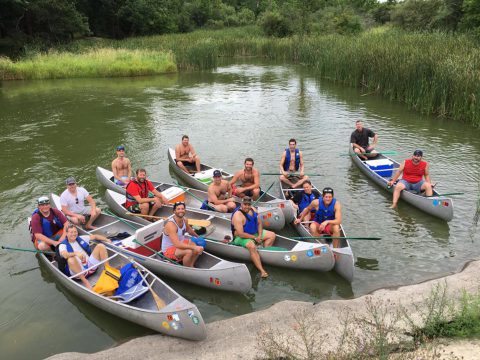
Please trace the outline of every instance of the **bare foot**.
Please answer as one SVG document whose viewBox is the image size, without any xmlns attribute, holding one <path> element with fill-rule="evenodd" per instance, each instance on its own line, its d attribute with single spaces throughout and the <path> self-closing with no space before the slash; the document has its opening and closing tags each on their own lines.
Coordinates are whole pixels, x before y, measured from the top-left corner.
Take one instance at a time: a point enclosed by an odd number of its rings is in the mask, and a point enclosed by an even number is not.
<svg viewBox="0 0 480 360">
<path fill-rule="evenodd" d="M 92 225 L 87 226 L 89 225 L 85 226 L 86 229 L 89 230 L 93 230 L 97 229 L 97 227 Z"/>
<path fill-rule="evenodd" d="M 269 276 L 267 272 L 262 272 L 261 275 L 262 278 L 267 278 Z"/>
<path fill-rule="evenodd" d="M 395 209 L 397 205 L 396 204 L 392 204 L 389 208 L 391 209 Z"/>
</svg>

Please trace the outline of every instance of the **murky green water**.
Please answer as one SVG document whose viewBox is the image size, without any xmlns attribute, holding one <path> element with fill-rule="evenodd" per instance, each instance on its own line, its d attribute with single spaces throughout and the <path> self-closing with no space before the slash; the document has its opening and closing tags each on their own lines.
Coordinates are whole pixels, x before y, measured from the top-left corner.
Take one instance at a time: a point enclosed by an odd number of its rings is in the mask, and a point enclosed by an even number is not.
<svg viewBox="0 0 480 360">
<path fill-rule="evenodd" d="M 333 274 L 288 271 L 269 267 L 271 278 L 261 282 L 251 266 L 254 286 L 248 295 L 226 294 L 166 280 L 178 291 L 198 306 L 207 322 L 255 311 L 285 299 L 317 302 L 328 299 L 351 298 L 380 287 L 414 283 L 454 271 L 467 261 L 480 255 L 478 227 L 480 131 L 467 125 L 421 116 L 399 105 L 374 96 L 362 96 L 358 91 L 318 80 L 313 73 L 298 67 L 278 65 L 231 65 L 209 72 L 149 78 L 69 80 L 4 83 L 0 89 L 0 204 L 0 244 L 31 248 L 26 221 L 40 195 L 63 191 L 65 178 L 73 174 L 103 206 L 104 189 L 97 183 L 94 171 L 97 165 L 108 167 L 114 156 L 114 146 L 123 143 L 134 166 L 146 167 L 151 178 L 170 181 L 166 149 L 178 143 L 182 134 L 188 134 L 202 160 L 231 171 L 241 168 L 245 157 L 252 156 L 261 172 L 276 172 L 281 154 L 291 136 L 297 138 L 304 153 L 307 171 L 324 174 L 313 179 L 318 187 L 333 186 L 344 209 L 344 225 L 349 236 L 382 236 L 382 241 L 351 241 L 357 260 L 355 279 L 351 286 Z M 105 313 L 81 301 L 54 283 L 50 274 L 40 267 L 33 254 L 0 251 L 0 345 L 2 358 L 33 359 L 64 351 L 95 352 L 131 338 L 151 332 Z M 466 195 L 454 199 L 455 217 L 449 225 L 402 203 L 397 211 L 389 210 L 390 196 L 368 181 L 345 154 L 355 120 L 361 118 L 380 135 L 381 150 L 398 150 L 397 160 L 403 160 L 416 148 L 422 148 L 431 166 L 432 178 L 442 193 L 461 191 Z M 275 178 L 262 176 L 262 187 L 268 187 Z"/>
</svg>

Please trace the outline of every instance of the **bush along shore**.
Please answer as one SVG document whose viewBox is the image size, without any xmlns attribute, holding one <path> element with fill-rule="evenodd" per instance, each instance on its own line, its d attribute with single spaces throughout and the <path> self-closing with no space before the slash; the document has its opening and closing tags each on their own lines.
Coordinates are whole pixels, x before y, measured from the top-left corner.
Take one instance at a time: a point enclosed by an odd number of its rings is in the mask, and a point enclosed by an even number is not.
<svg viewBox="0 0 480 360">
<path fill-rule="evenodd" d="M 209 70 L 219 65 L 219 57 L 231 57 L 254 56 L 290 63 L 299 63 L 317 71 L 321 77 L 350 86 L 361 88 L 365 93 L 380 94 L 392 100 L 402 102 L 421 113 L 442 116 L 470 123 L 476 126 L 480 125 L 480 74 L 480 48 L 476 42 L 466 35 L 453 35 L 445 33 L 410 33 L 388 28 L 377 28 L 356 36 L 328 35 L 295 36 L 284 38 L 265 37 L 255 26 L 220 30 L 200 30 L 193 33 L 131 38 L 123 40 L 91 39 L 80 40 L 46 54 L 29 56 L 16 62 L 0 58 L 0 80 L 53 78 L 149 75 L 175 71 Z"/>
</svg>

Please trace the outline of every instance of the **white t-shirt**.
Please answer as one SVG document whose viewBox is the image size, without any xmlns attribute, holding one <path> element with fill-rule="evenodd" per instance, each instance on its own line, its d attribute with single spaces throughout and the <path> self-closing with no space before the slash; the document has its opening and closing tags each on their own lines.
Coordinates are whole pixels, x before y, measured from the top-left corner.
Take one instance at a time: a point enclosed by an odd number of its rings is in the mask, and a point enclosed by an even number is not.
<svg viewBox="0 0 480 360">
<path fill-rule="evenodd" d="M 82 262 L 82 266 L 86 265 L 88 260 L 89 255 L 88 255 L 77 241 L 73 242 L 75 243 L 70 243 L 74 252 L 78 252 L 79 251 L 85 254 L 85 260 L 86 261 Z M 59 250 L 60 254 L 64 251 L 67 251 L 67 247 L 65 244 L 61 243 L 59 246 Z M 88 243 L 89 243 L 90 239 L 90 236 L 81 236 L 79 237 Z"/>
<path fill-rule="evenodd" d="M 85 205 L 86 197 L 90 195 L 85 188 L 77 186 L 77 197 L 73 196 L 67 189 L 62 193 L 60 197 L 60 201 L 62 206 L 66 206 L 69 210 L 75 213 L 82 214 L 85 210 Z"/>
</svg>

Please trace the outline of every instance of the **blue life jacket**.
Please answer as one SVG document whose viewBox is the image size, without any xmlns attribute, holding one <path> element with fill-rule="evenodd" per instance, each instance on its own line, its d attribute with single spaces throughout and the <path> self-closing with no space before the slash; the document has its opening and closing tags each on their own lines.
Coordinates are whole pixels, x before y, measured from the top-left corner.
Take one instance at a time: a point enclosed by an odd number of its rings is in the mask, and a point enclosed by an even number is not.
<svg viewBox="0 0 480 360">
<path fill-rule="evenodd" d="M 90 256 L 92 251 L 88 243 L 80 237 L 78 236 L 76 239 L 77 242 L 86 253 Z M 67 249 L 67 252 L 72 253 L 74 252 L 73 248 L 69 242 L 68 239 L 64 239 L 61 244 L 65 244 Z M 65 267 L 64 269 L 60 268 L 60 263 L 58 268 L 68 276 L 70 276 L 70 274 L 67 261 L 66 263 L 65 261 Z"/>
<path fill-rule="evenodd" d="M 200 208 L 200 209 L 205 210 L 209 210 L 213 211 L 213 210 L 208 204 L 208 199 L 205 199 L 202 203 L 201 207 Z"/>
<path fill-rule="evenodd" d="M 124 265 L 120 270 L 121 275 L 118 283 L 119 287 L 115 290 L 115 295 L 119 295 L 123 293 L 137 284 L 142 280 L 142 278 L 137 270 L 132 263 L 127 263 L 129 264 Z"/>
<path fill-rule="evenodd" d="M 253 215 L 248 214 L 243 211 L 239 209 L 241 207 L 237 207 L 233 212 L 231 218 L 233 219 L 234 214 L 238 211 L 242 212 L 246 219 L 246 221 L 243 227 L 243 231 L 246 233 L 253 235 L 257 233 L 258 231 L 258 215 L 254 210 Z M 235 230 L 232 222 L 231 226 L 232 234 L 235 238 Z"/>
<path fill-rule="evenodd" d="M 334 208 L 336 201 L 335 197 L 334 199 L 333 197 L 331 204 L 327 207 L 325 205 L 322 198 L 320 198 L 319 201 L 319 207 L 316 213 L 315 214 L 314 220 L 319 223 L 321 223 L 326 220 L 334 220 L 335 218 L 335 213 Z"/>
<path fill-rule="evenodd" d="M 285 151 L 286 155 L 284 164 L 283 165 L 284 170 L 287 171 L 289 170 L 290 160 L 291 162 L 290 151 L 288 147 Z M 297 147 L 295 150 L 295 170 L 297 171 L 299 170 L 300 162 L 300 155 L 299 150 Z"/>
<path fill-rule="evenodd" d="M 42 233 L 49 238 L 51 238 L 54 234 L 52 227 L 52 225 L 49 220 L 46 219 L 41 213 L 38 208 L 32 213 L 32 216 L 36 214 L 38 214 L 39 215 L 41 220 L 40 223 L 42 227 Z M 52 211 L 53 215 L 53 223 L 60 229 L 64 228 L 62 223 L 53 210 L 53 209 L 49 210 Z M 32 234 L 32 241 L 34 241 L 34 234 Z"/>
<path fill-rule="evenodd" d="M 300 214 L 304 209 L 310 205 L 312 201 L 316 199 L 316 197 L 314 193 L 313 192 L 309 195 L 308 195 L 304 192 L 303 192 L 301 200 L 298 205 L 298 210 Z"/>
</svg>

